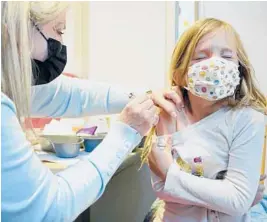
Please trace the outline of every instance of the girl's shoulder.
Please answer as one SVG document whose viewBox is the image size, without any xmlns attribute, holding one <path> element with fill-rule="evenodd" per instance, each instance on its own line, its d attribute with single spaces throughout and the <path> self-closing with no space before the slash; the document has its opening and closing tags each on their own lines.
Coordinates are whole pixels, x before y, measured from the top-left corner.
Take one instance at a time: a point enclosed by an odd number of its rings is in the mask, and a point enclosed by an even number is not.
<svg viewBox="0 0 267 222">
<path fill-rule="evenodd" d="M 264 124 L 266 116 L 261 112 L 251 107 L 247 106 L 248 107 L 231 108 L 227 113 L 228 120 L 230 120 L 234 125 L 234 123 L 244 125 L 244 124 L 253 123 L 259 123 Z"/>
<path fill-rule="evenodd" d="M 234 139 L 241 136 L 242 135 L 246 135 L 249 137 L 255 135 L 259 133 L 264 135 L 264 129 L 266 124 L 267 124 L 266 120 L 267 120 L 265 115 L 262 112 L 258 111 L 251 107 L 241 107 L 239 108 L 232 108 L 228 111 L 226 116 L 226 120 L 228 127 L 229 132 L 227 132 L 231 134 L 232 139 Z"/>
</svg>

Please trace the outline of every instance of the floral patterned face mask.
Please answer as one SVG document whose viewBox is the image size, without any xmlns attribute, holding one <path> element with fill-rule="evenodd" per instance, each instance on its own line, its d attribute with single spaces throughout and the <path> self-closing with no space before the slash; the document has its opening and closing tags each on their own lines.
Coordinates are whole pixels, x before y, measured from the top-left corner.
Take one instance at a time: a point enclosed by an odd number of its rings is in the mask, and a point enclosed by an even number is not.
<svg viewBox="0 0 267 222">
<path fill-rule="evenodd" d="M 191 66 L 188 71 L 188 87 L 184 87 L 188 90 L 193 94 L 200 97 L 210 101 L 216 101 L 233 95 L 237 86 L 238 86 L 240 82 L 240 78 L 239 74 L 238 65 L 231 61 L 218 57 L 212 57 L 212 58 L 196 63 Z"/>
</svg>

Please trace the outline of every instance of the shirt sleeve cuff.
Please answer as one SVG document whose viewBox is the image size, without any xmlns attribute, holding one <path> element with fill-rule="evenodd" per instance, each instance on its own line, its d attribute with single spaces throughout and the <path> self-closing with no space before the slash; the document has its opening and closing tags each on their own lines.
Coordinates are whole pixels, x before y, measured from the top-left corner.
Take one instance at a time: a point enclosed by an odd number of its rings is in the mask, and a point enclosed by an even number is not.
<svg viewBox="0 0 267 222">
<path fill-rule="evenodd" d="M 108 108 L 108 112 L 111 113 L 117 113 L 121 111 L 130 101 L 132 99 L 138 96 L 145 95 L 145 94 L 147 90 L 146 90 L 143 88 L 136 90 L 126 89 L 119 86 L 111 86 L 109 90 Z"/>
</svg>

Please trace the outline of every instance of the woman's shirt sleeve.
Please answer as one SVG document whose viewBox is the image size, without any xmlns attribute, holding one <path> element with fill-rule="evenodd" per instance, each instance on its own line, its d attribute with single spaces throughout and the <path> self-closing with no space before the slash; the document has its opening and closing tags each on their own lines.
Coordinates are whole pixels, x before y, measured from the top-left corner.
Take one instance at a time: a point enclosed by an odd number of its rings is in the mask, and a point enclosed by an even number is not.
<svg viewBox="0 0 267 222">
<path fill-rule="evenodd" d="M 42 163 L 34 152 L 26 138 L 17 119 L 14 105 L 11 100 L 2 94 L 1 105 L 1 172 L 2 177 L 1 182 L 1 196 L 2 194 L 1 206 L 2 220 L 10 222 L 17 221 L 25 221 L 29 222 L 44 221 L 60 221 L 65 222 L 72 221 L 81 213 L 98 199 L 102 194 L 108 182 L 119 166 L 131 151 L 137 146 L 142 137 L 132 128 L 122 123 L 118 122 L 111 127 L 110 132 L 103 141 L 87 158 L 80 161 L 76 164 L 55 175 Z"/>
<path fill-rule="evenodd" d="M 119 86 L 112 86 L 106 83 L 102 83 L 92 82 L 88 80 L 68 77 L 61 75 L 53 81 L 47 84 L 34 86 L 32 87 L 31 112 L 31 116 L 36 117 L 79 117 L 91 115 L 96 115 L 116 113 L 120 112 L 130 100 L 131 93 Z"/>
</svg>

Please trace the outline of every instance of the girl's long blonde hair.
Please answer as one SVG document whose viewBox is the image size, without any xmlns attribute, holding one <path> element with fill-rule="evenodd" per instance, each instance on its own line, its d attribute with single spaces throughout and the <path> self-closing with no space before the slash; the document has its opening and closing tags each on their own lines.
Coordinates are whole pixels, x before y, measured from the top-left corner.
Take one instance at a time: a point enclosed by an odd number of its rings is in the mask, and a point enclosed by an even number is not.
<svg viewBox="0 0 267 222">
<path fill-rule="evenodd" d="M 194 25 L 184 32 L 177 43 L 172 56 L 169 73 L 170 77 L 170 81 L 172 86 L 179 86 L 182 91 L 184 86 L 186 86 L 187 73 L 189 66 L 191 60 L 196 47 L 200 39 L 207 34 L 215 31 L 221 28 L 228 32 L 230 32 L 234 35 L 237 51 L 237 55 L 239 60 L 241 73 L 243 77 L 239 92 L 239 96 L 234 98 L 229 98 L 229 105 L 235 107 L 250 106 L 262 112 L 266 112 L 266 99 L 263 93 L 259 89 L 256 83 L 256 79 L 255 77 L 254 70 L 249 60 L 242 43 L 238 34 L 233 27 L 229 24 L 223 21 L 213 18 L 208 18 L 201 20 L 197 21 Z M 148 157 L 151 150 L 152 141 L 152 137 L 155 132 L 155 128 L 153 128 L 148 135 L 145 143 L 143 152 L 141 156 L 142 163 L 147 162 Z"/>
<path fill-rule="evenodd" d="M 30 112 L 30 102 L 32 78 L 31 51 L 32 45 L 31 36 L 33 32 L 33 27 L 32 22 L 38 25 L 41 25 L 53 20 L 68 7 L 68 3 L 60 2 L 26 1 L 22 2 L 14 1 L 5 1 L 1 3 L 1 76 L 2 80 L 1 85 L 1 91 L 9 97 L 15 104 L 17 111 L 17 115 L 20 121 L 22 117 L 28 117 Z"/>
</svg>

